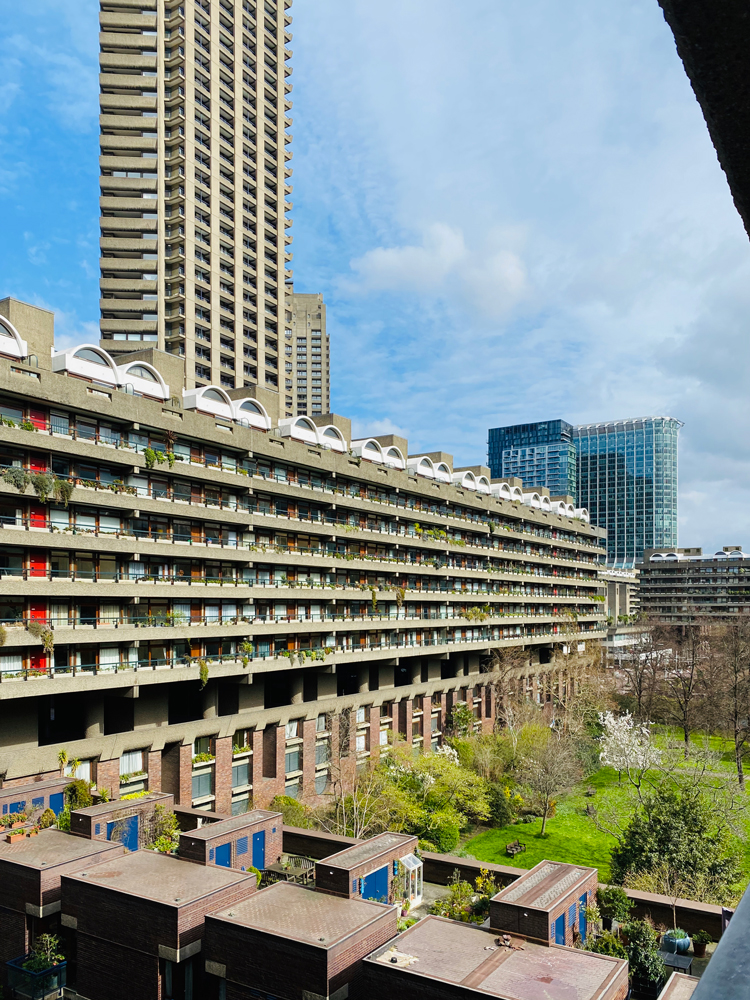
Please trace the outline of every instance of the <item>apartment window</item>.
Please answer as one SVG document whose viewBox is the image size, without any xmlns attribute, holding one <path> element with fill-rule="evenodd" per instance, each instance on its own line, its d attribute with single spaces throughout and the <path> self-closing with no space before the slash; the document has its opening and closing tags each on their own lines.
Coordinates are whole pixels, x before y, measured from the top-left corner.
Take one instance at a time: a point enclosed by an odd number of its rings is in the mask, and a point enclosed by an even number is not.
<svg viewBox="0 0 750 1000">
<path fill-rule="evenodd" d="M 292 720 L 287 722 L 285 728 L 285 739 L 293 739 L 298 737 L 299 733 L 299 720 Z"/>
<path fill-rule="evenodd" d="M 250 778 L 249 761 L 245 761 L 233 765 L 232 770 L 232 788 L 238 788 L 246 786 L 250 783 Z"/>
<path fill-rule="evenodd" d="M 213 794 L 213 776 L 211 771 L 207 771 L 199 774 L 194 774 L 192 778 L 192 798 L 197 799 L 209 796 Z"/>
<path fill-rule="evenodd" d="M 120 758 L 120 765 L 119 770 L 120 776 L 137 774 L 144 770 L 144 750 L 131 750 L 122 754 Z"/>
<path fill-rule="evenodd" d="M 315 754 L 315 761 L 316 765 L 322 765 L 327 763 L 330 757 L 330 747 L 328 742 L 321 742 L 316 743 Z"/>
<path fill-rule="evenodd" d="M 316 724 L 316 732 L 323 732 L 327 730 L 327 719 L 325 713 L 321 713 L 317 715 Z"/>
<path fill-rule="evenodd" d="M 298 748 L 293 750 L 287 750 L 285 757 L 285 773 L 288 774 L 297 772 L 301 770 L 301 752 Z"/>
<path fill-rule="evenodd" d="M 205 754 L 213 754 L 213 743 L 214 737 L 208 736 L 196 738 L 194 741 L 193 748 L 193 757 Z"/>
</svg>

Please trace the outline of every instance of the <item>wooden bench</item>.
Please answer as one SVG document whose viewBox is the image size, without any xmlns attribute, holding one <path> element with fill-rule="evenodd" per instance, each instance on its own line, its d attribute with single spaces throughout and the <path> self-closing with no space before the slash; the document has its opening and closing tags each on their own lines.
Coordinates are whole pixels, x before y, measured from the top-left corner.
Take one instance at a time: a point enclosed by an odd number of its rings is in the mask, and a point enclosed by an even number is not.
<svg viewBox="0 0 750 1000">
<path fill-rule="evenodd" d="M 506 844 L 506 855 L 512 857 L 513 857 L 519 853 L 526 851 L 526 845 L 521 843 L 517 840 L 514 842 Z"/>
</svg>

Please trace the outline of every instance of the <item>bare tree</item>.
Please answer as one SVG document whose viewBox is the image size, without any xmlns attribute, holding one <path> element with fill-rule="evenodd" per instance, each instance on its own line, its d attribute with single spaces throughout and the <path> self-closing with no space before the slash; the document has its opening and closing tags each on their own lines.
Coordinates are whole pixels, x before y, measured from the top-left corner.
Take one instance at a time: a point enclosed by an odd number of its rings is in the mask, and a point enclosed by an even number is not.
<svg viewBox="0 0 750 1000">
<path fill-rule="evenodd" d="M 572 743 L 564 737 L 551 733 L 549 739 L 534 747 L 526 757 L 518 775 L 522 783 L 527 786 L 539 797 L 542 808 L 542 823 L 541 834 L 544 835 L 553 796 L 576 782 L 580 777 L 580 769 Z"/>
<path fill-rule="evenodd" d="M 664 670 L 663 677 L 663 697 L 661 701 L 665 720 L 676 724 L 682 732 L 684 743 L 684 756 L 688 758 L 691 733 L 698 727 L 705 686 L 704 681 L 711 657 L 708 639 L 704 629 L 700 625 L 691 624 L 675 628 L 663 627 L 657 630 L 658 643 L 664 651 L 662 662 Z"/>
<path fill-rule="evenodd" d="M 652 715 L 660 671 L 664 657 L 664 650 L 660 642 L 658 633 L 654 626 L 645 621 L 637 641 L 628 647 L 618 659 L 617 670 L 624 679 L 626 691 L 634 698 L 634 715 L 641 720 L 648 720 Z"/>
<path fill-rule="evenodd" d="M 715 670 L 712 675 L 712 689 L 711 694 L 714 710 L 723 722 L 722 728 L 727 730 L 733 741 L 737 779 L 741 790 L 745 785 L 743 763 L 750 739 L 750 621 L 744 619 L 735 623 L 724 625 L 715 630 L 712 637 Z"/>
</svg>

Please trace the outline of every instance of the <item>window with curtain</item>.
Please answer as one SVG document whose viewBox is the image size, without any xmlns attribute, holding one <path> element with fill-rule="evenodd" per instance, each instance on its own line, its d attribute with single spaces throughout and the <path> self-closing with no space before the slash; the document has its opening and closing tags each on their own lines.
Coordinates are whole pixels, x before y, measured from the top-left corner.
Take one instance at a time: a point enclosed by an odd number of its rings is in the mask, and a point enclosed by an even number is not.
<svg viewBox="0 0 750 1000">
<path fill-rule="evenodd" d="M 143 771 L 144 751 L 139 749 L 127 751 L 122 754 L 120 758 L 120 766 L 119 771 L 120 775 L 130 775 L 138 772 Z"/>
</svg>

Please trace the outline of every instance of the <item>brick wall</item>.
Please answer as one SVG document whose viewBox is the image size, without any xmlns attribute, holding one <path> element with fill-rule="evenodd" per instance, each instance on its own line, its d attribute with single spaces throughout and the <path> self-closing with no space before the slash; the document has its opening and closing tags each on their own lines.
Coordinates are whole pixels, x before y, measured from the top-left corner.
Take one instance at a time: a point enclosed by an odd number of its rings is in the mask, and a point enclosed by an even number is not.
<svg viewBox="0 0 750 1000">
<path fill-rule="evenodd" d="M 233 735 L 215 739 L 215 759 L 214 792 L 215 798 L 214 811 L 224 813 L 231 813 L 232 787 L 232 757 Z"/>
<path fill-rule="evenodd" d="M 77 965 L 76 988 L 78 993 L 90 1000 L 161 1000 L 159 958 L 107 941 L 103 941 L 79 931 L 77 935 Z"/>
<path fill-rule="evenodd" d="M 303 773 L 302 780 L 302 790 L 306 800 L 310 799 L 315 797 L 315 771 L 316 719 L 303 721 L 302 731 L 303 741 L 302 766 Z"/>
<path fill-rule="evenodd" d="M 140 846 L 143 846 L 143 837 L 146 826 L 154 812 L 157 804 L 168 810 L 172 810 L 174 805 L 173 797 L 165 793 L 154 793 L 147 798 L 121 801 L 117 800 L 112 803 L 110 808 L 105 810 L 98 806 L 85 808 L 71 812 L 71 833 L 91 839 L 107 841 L 107 825 L 112 822 L 116 823 L 135 814 L 139 815 L 139 834 Z"/>
<path fill-rule="evenodd" d="M 4 906 L 0 906 L 0 983 L 4 988 L 7 984 L 7 979 L 5 963 L 26 953 L 28 949 L 27 926 L 27 919 L 25 914 L 12 911 Z"/>
<path fill-rule="evenodd" d="M 150 791 L 162 791 L 162 751 L 149 751 L 147 755 L 148 787 Z"/>
<path fill-rule="evenodd" d="M 101 761 L 97 762 L 96 777 L 97 788 L 109 790 L 111 800 L 118 799 L 120 794 L 120 783 L 119 758 Z"/>
<path fill-rule="evenodd" d="M 324 861 L 317 862 L 315 871 L 316 887 L 319 891 L 350 898 L 361 898 L 361 882 L 366 876 L 388 866 L 388 902 L 394 902 L 394 862 L 415 850 L 417 846 L 417 837 L 405 841 L 377 857 L 351 868 L 338 867 L 334 861 L 330 864 Z M 356 889 L 352 888 L 356 880 Z"/>
<path fill-rule="evenodd" d="M 210 854 L 219 846 L 227 843 L 231 843 L 231 867 L 242 871 L 252 865 L 252 835 L 265 830 L 265 856 L 266 866 L 276 862 L 280 859 L 283 848 L 283 830 L 281 813 L 276 816 L 254 822 L 250 821 L 244 826 L 233 829 L 229 832 L 222 829 L 223 823 L 212 824 L 210 830 L 212 837 L 191 837 L 189 833 L 183 834 L 180 839 L 179 856 L 189 861 L 205 865 L 215 865 L 215 861 Z M 241 854 L 237 854 L 237 841 L 244 838 L 246 851 Z"/>
<path fill-rule="evenodd" d="M 192 744 L 188 744 L 179 746 L 179 774 L 178 778 L 179 786 L 179 792 L 177 800 L 180 804 L 187 805 L 192 805 Z"/>
<path fill-rule="evenodd" d="M 52 784 L 19 779 L 18 784 L 4 783 L 0 792 L 0 814 L 5 814 L 12 811 L 11 806 L 24 802 L 23 811 L 38 813 L 49 807 L 49 799 L 51 795 L 63 792 L 70 782 L 70 778 L 61 777 L 58 772 L 52 779 L 48 779 Z M 35 799 L 41 799 L 42 803 L 36 806 L 31 805 Z"/>
</svg>

